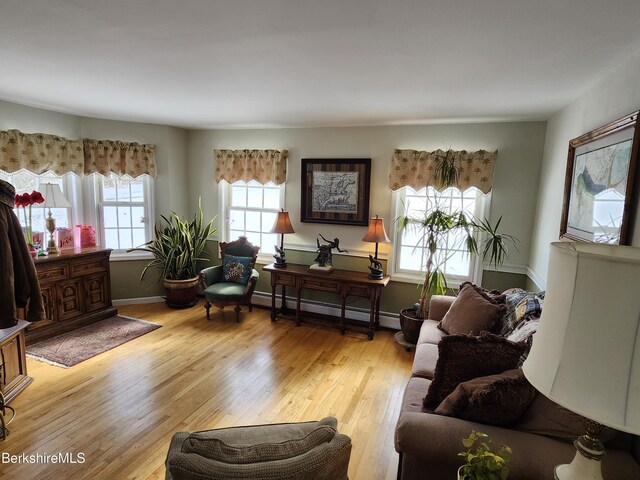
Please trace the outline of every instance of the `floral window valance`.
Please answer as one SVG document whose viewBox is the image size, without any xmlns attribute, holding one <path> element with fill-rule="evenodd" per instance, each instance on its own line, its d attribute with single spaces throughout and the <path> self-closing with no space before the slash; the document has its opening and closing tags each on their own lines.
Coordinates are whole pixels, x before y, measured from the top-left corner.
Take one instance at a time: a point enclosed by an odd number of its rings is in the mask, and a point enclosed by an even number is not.
<svg viewBox="0 0 640 480">
<path fill-rule="evenodd" d="M 105 140 L 83 139 L 84 151 L 84 174 L 98 173 L 107 176 L 112 173 L 119 175 L 128 175 L 135 178 L 146 173 L 155 179 L 157 175 L 155 160 L 155 145 Z"/>
<path fill-rule="evenodd" d="M 16 130 L 0 131 L 0 170 L 12 173 L 22 169 L 26 169 L 36 174 L 42 174 L 48 171 L 53 171 L 57 176 L 72 172 L 82 176 L 84 169 L 83 145 L 81 140 L 69 140 L 63 137 L 39 133 L 26 134 Z"/>
<path fill-rule="evenodd" d="M 214 157 L 216 184 L 225 179 L 229 184 L 239 180 L 246 181 L 254 180 L 264 185 L 269 182 L 279 185 L 285 182 L 286 176 L 287 150 L 214 150 Z"/>
<path fill-rule="evenodd" d="M 431 186 L 440 191 L 449 186 L 454 186 L 463 191 L 471 187 L 476 187 L 485 194 L 489 193 L 492 189 L 494 168 L 498 151 L 491 152 L 480 150 L 475 152 L 459 151 L 448 151 L 438 150 L 431 152 L 411 150 L 402 150 L 396 149 L 392 158 L 389 179 L 389 186 L 393 191 L 406 186 L 411 186 L 415 191 L 425 187 Z M 443 158 L 452 161 L 457 171 L 457 182 L 453 185 L 444 184 L 437 173 L 439 165 Z"/>
</svg>

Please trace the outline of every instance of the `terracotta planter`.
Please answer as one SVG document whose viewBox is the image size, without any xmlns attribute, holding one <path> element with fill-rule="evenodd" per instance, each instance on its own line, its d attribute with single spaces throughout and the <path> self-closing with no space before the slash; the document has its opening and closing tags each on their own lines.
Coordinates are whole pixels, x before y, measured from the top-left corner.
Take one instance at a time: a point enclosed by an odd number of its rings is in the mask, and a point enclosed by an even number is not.
<svg viewBox="0 0 640 480">
<path fill-rule="evenodd" d="M 164 286 L 166 297 L 166 302 L 170 307 L 177 308 L 187 308 L 191 307 L 197 303 L 197 289 L 199 281 L 199 277 L 193 277 L 195 278 L 184 280 L 176 280 L 164 279 Z"/>
<path fill-rule="evenodd" d="M 424 319 L 415 318 L 415 309 L 411 308 L 401 310 L 400 315 L 400 325 L 406 342 L 414 345 L 417 343 L 421 327 Z"/>
</svg>

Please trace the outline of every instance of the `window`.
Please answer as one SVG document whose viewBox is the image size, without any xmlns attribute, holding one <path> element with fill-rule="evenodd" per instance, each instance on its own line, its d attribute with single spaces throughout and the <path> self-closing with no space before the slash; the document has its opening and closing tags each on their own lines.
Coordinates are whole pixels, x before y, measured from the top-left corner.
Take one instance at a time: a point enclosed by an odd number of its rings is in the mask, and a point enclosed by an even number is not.
<svg viewBox="0 0 640 480">
<path fill-rule="evenodd" d="M 96 198 L 100 230 L 100 235 L 103 245 L 116 251 L 122 251 L 142 245 L 152 238 L 152 199 L 153 199 L 151 178 L 145 175 L 133 179 L 127 176 L 118 176 L 113 173 L 107 177 L 100 175 L 92 175 L 92 179 Z"/>
<path fill-rule="evenodd" d="M 39 175 L 23 169 L 13 173 L 7 173 L 0 170 L 0 179 L 7 181 L 13 185 L 16 190 L 16 194 L 30 193 L 35 190 L 44 193 L 46 183 L 54 183 L 60 185 L 62 192 L 73 205 L 73 190 L 77 188 L 78 177 L 70 174 L 60 177 L 51 172 Z M 33 232 L 43 232 L 43 241 L 48 238 L 48 233 L 45 226 L 45 219 L 48 215 L 49 209 L 44 207 L 40 204 L 34 204 L 31 208 L 31 214 L 32 228 Z M 56 221 L 56 228 L 69 228 L 72 224 L 72 209 L 66 208 L 52 208 L 51 212 Z M 14 210 L 22 226 L 25 226 L 25 212 L 27 216 L 29 208 L 16 208 Z"/>
<path fill-rule="evenodd" d="M 449 212 L 456 211 L 462 211 L 470 217 L 483 218 L 488 209 L 489 197 L 484 195 L 477 188 L 471 188 L 463 192 L 454 188 L 449 188 L 442 192 L 437 192 L 433 187 L 426 187 L 416 192 L 407 186 L 394 193 L 396 218 L 405 215 L 421 218 L 427 209 L 437 207 Z M 397 278 L 415 281 L 418 275 L 425 271 L 428 254 L 425 240 L 422 236 L 421 232 L 409 226 L 405 229 L 395 232 L 394 243 L 395 247 L 394 264 L 394 273 Z M 448 282 L 455 283 L 469 280 L 479 283 L 481 279 L 482 266 L 475 256 L 468 254 L 461 240 L 462 236 L 451 232 L 446 240 L 446 249 L 437 253 L 437 262 L 443 270 Z"/>
<path fill-rule="evenodd" d="M 220 204 L 222 208 L 221 215 L 224 219 L 223 236 L 224 241 L 231 241 L 236 239 L 240 236 L 246 236 L 250 242 L 261 247 L 260 254 L 271 255 L 275 253 L 275 246 L 278 242 L 278 235 L 269 233 L 273 226 L 278 212 L 284 203 L 284 185 L 275 185 L 271 183 L 263 185 L 255 181 L 246 182 L 238 181 L 231 184 L 223 181 L 219 184 L 222 197 Z"/>
</svg>

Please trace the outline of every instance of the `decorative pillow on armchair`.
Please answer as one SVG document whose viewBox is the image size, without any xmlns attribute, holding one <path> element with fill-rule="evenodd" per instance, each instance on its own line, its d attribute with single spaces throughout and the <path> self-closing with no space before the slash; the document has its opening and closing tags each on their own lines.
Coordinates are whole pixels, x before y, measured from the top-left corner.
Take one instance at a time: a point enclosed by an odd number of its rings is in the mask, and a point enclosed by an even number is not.
<svg viewBox="0 0 640 480">
<path fill-rule="evenodd" d="M 488 333 L 479 336 L 457 335 L 446 335 L 438 344 L 438 357 L 433 378 L 423 402 L 424 406 L 428 408 L 436 407 L 461 383 L 479 377 L 498 374 L 517 367 L 521 356 L 529 349 L 526 344 L 512 342 L 502 337 Z"/>
<path fill-rule="evenodd" d="M 227 254 L 224 256 L 223 263 L 223 277 L 226 282 L 231 282 L 245 285 L 247 283 L 252 271 L 252 257 L 240 257 Z"/>
<path fill-rule="evenodd" d="M 461 288 L 456 298 L 438 326 L 442 330 L 450 334 L 465 334 L 478 335 L 484 330 L 489 330 L 504 314 L 505 310 L 505 306 L 499 303 L 483 289 L 467 282 L 460 287 Z"/>
</svg>

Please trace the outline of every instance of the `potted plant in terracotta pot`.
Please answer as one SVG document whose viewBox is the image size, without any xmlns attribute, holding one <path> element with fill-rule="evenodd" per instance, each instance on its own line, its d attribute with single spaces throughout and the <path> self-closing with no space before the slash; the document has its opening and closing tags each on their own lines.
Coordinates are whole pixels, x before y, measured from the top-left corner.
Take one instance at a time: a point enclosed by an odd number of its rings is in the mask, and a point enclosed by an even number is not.
<svg viewBox="0 0 640 480">
<path fill-rule="evenodd" d="M 483 261 L 487 261 L 497 267 L 504 262 L 508 254 L 508 246 L 515 245 L 517 240 L 511 235 L 499 233 L 502 216 L 493 225 L 486 219 L 476 219 L 463 211 L 447 209 L 441 206 L 437 197 L 433 198 L 427 197 L 427 209 L 420 215 L 403 216 L 397 219 L 398 227 L 402 229 L 413 229 L 417 234 L 416 248 L 425 246 L 427 251 L 427 259 L 418 301 L 414 307 L 403 309 L 400 313 L 400 321 L 405 340 L 409 343 L 416 344 L 423 320 L 427 318 L 430 299 L 434 295 L 446 294 L 447 284 L 442 267 L 447 258 L 442 254 L 448 245 L 451 249 L 451 238 L 457 239 L 455 248 L 473 254 L 480 254 Z M 455 185 L 457 181 L 456 171 L 451 157 L 442 157 L 437 173 L 443 185 Z"/>
<path fill-rule="evenodd" d="M 492 442 L 488 435 L 481 432 L 472 431 L 469 437 L 463 440 L 462 442 L 466 450 L 457 454 L 464 458 L 466 463 L 458 469 L 458 480 L 507 480 L 509 471 L 508 465 L 512 451 L 508 446 L 504 445 L 497 448 L 493 447 Z"/>
<path fill-rule="evenodd" d="M 156 224 L 154 239 L 137 248 L 128 251 L 145 251 L 153 254 L 155 258 L 146 265 L 141 274 L 140 278 L 141 282 L 150 268 L 155 268 L 160 271 L 159 280 L 163 281 L 167 304 L 172 307 L 181 308 L 193 306 L 197 301 L 197 287 L 199 282 L 197 262 L 209 260 L 202 256 L 207 241 L 217 230 L 213 225 L 214 219 L 205 224 L 200 203 L 199 208 L 192 220 L 182 218 L 174 212 L 169 217 L 161 216 L 161 221 Z"/>
</svg>

